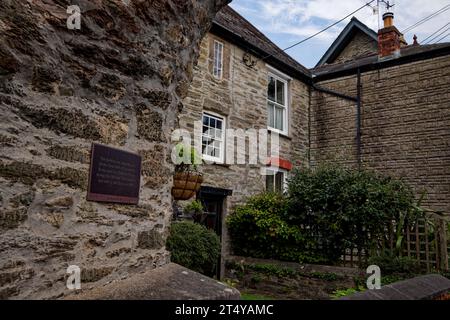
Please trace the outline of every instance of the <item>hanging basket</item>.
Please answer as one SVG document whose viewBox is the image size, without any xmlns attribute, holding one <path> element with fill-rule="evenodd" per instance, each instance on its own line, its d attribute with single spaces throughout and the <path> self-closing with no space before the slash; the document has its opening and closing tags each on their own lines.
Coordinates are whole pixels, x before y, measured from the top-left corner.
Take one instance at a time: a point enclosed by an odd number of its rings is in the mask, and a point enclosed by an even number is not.
<svg viewBox="0 0 450 320">
<path fill-rule="evenodd" d="M 200 188 L 203 181 L 202 173 L 194 172 L 178 172 L 174 174 L 174 179 L 172 191 L 172 195 L 175 200 L 187 200 L 193 197 L 197 192 Z"/>
</svg>

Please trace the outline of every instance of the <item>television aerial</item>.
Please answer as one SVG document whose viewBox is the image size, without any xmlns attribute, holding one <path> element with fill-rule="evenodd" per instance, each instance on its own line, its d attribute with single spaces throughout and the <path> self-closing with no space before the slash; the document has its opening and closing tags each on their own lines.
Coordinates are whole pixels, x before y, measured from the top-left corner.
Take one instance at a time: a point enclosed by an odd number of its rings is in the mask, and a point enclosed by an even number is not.
<svg viewBox="0 0 450 320">
<path fill-rule="evenodd" d="M 380 3 L 381 3 L 385 4 L 386 8 L 386 11 L 389 12 L 390 12 L 390 9 L 395 6 L 395 4 L 391 4 L 391 1 L 381 0 L 377 0 L 378 5 L 378 7 Z"/>
</svg>

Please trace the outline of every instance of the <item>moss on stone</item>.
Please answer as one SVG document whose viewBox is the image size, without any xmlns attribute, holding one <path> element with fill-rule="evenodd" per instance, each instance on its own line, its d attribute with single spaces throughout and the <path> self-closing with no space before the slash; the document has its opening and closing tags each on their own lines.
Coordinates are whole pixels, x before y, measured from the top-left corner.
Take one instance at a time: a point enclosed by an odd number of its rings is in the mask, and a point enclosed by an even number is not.
<svg viewBox="0 0 450 320">
<path fill-rule="evenodd" d="M 71 187 L 78 188 L 83 190 L 87 190 L 88 178 L 88 172 L 68 167 L 60 168 L 56 169 L 52 176 L 53 179 L 60 180 L 64 183 Z"/>
<path fill-rule="evenodd" d="M 33 185 L 38 180 L 44 178 L 52 180 L 59 180 L 71 187 L 78 188 L 83 190 L 87 190 L 88 175 L 87 170 L 85 171 L 68 167 L 59 168 L 54 171 L 46 170 L 43 166 L 29 162 L 14 161 L 11 163 L 0 163 L 0 176 L 5 178 L 14 182 L 20 182 L 29 185 Z"/>
<path fill-rule="evenodd" d="M 27 208 L 25 207 L 21 207 L 19 208 L 15 208 L 7 210 L 2 210 L 0 213 L 0 228 L 11 229 L 18 227 L 20 224 L 26 220 L 28 216 L 27 213 Z"/>
<path fill-rule="evenodd" d="M 35 195 L 36 194 L 32 191 L 27 192 L 23 193 L 22 193 L 10 199 L 10 202 L 14 207 L 25 206 L 27 207 L 30 206 L 34 199 Z"/>
<path fill-rule="evenodd" d="M 114 269 L 113 267 L 101 267 L 97 268 L 88 268 L 90 269 L 83 268 L 81 272 L 81 281 L 84 282 L 94 282 L 99 280 L 110 274 Z"/>
<path fill-rule="evenodd" d="M 78 162 L 86 164 L 89 163 L 89 154 L 88 150 L 72 146 L 57 145 L 53 145 L 48 149 L 46 151 L 48 155 L 54 158 L 65 161 L 72 162 Z"/>
<path fill-rule="evenodd" d="M 67 134 L 76 137 L 85 139 L 91 141 L 100 141 L 104 143 L 110 143 L 124 145 L 128 132 L 128 127 L 124 120 L 118 116 L 109 115 L 94 117 L 86 115 L 79 109 L 70 110 L 61 108 L 51 108 L 47 110 L 27 106 L 23 105 L 19 105 L 17 109 L 17 114 L 23 119 L 31 123 L 38 128 L 47 128 L 55 132 Z"/>
<path fill-rule="evenodd" d="M 0 176 L 13 181 L 16 182 L 18 181 L 28 185 L 32 185 L 36 181 L 41 178 L 46 177 L 47 173 L 43 166 L 35 164 L 28 162 L 24 162 L 14 161 L 10 164 L 4 163 L 0 163 Z"/>
<path fill-rule="evenodd" d="M 139 232 L 138 235 L 138 247 L 142 249 L 159 249 L 164 246 L 165 242 L 165 241 L 161 233 L 156 230 L 152 229 L 154 230 L 150 230 Z"/>
<path fill-rule="evenodd" d="M 165 141 L 162 128 L 163 118 L 161 114 L 155 111 L 150 110 L 145 105 L 141 105 L 136 108 L 137 122 L 137 129 L 139 136 L 146 139 L 150 141 L 161 142 Z"/>
<path fill-rule="evenodd" d="M 17 142 L 18 141 L 17 138 L 0 134 L 0 146 L 14 146 Z"/>
</svg>

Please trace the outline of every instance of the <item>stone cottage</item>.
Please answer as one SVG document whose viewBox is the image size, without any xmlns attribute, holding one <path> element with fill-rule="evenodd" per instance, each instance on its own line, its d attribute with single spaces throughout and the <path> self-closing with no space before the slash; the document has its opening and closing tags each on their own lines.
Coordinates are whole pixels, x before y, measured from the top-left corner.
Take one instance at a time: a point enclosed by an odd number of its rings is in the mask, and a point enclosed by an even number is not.
<svg viewBox="0 0 450 320">
<path fill-rule="evenodd" d="M 265 190 L 283 191 L 283 182 L 293 167 L 314 166 L 329 161 L 340 163 L 355 168 L 364 167 L 405 179 L 419 194 L 425 189 L 428 195 L 424 204 L 429 209 L 450 214 L 450 44 L 420 45 L 416 42 L 409 46 L 393 23 L 393 14 L 384 15 L 385 25 L 377 34 L 354 17 L 327 51 L 314 69 L 308 70 L 291 58 L 230 7 L 225 7 L 217 15 L 210 30 L 201 43 L 200 57 L 194 71 L 194 80 L 184 101 L 184 109 L 179 116 L 180 127 L 193 131 L 195 121 L 202 121 L 203 133 L 212 127 L 233 129 L 266 128 L 271 132 L 280 133 L 280 153 L 266 164 L 253 165 L 224 163 L 226 137 L 220 135 L 216 137 L 201 136 L 203 157 L 210 162 L 202 166 L 205 182 L 197 197 L 202 200 L 210 216 L 209 226 L 223 236 L 222 255 L 228 254 L 229 250 L 224 218 L 236 204 L 243 202 L 247 197 Z M 277 101 L 274 87 L 283 89 L 285 93 L 281 101 Z M 282 107 L 282 122 L 273 110 Z M 218 154 L 208 145 L 216 145 Z"/>
<path fill-rule="evenodd" d="M 164 244 L 173 213 L 171 191 L 174 165 L 170 160 L 172 130 L 177 126 L 194 132 L 194 121 L 202 122 L 200 139 L 205 158 L 213 163 L 202 167 L 205 181 L 198 195 L 210 213 L 209 226 L 222 233 L 223 255 L 229 254 L 223 217 L 248 196 L 268 189 L 281 191 L 290 170 L 301 165 L 312 166 L 331 160 L 357 167 L 364 166 L 406 178 L 419 192 L 424 187 L 428 190 L 427 207 L 446 213 L 450 212 L 450 130 L 450 44 L 423 46 L 405 44 L 396 28 L 388 23 L 376 36 L 359 23 L 353 22 L 316 69 L 309 70 L 285 54 L 251 24 L 227 6 L 213 19 L 228 0 L 151 1 L 141 0 L 75 1 L 81 6 L 82 22 L 80 30 L 67 30 L 67 8 L 59 1 L 19 1 L 5 0 L 0 2 L 0 298 L 60 298 L 70 294 L 66 285 L 68 265 L 79 265 L 84 289 L 99 288 L 169 264 L 171 258 Z M 98 142 L 140 154 L 142 158 L 141 185 L 138 206 L 86 201 L 91 143 Z M 266 129 L 280 136 L 280 152 L 263 164 L 226 164 L 223 128 L 248 129 Z M 164 272 L 158 277 L 166 281 Z"/>
<path fill-rule="evenodd" d="M 213 164 L 201 166 L 205 181 L 198 195 L 209 213 L 207 224 L 222 235 L 223 243 L 222 253 L 226 255 L 228 251 L 228 240 L 224 228 L 224 218 L 236 204 L 244 202 L 248 196 L 268 190 L 282 191 L 285 187 L 287 177 L 293 166 L 308 165 L 308 127 L 310 96 L 310 71 L 283 52 L 272 42 L 251 24 L 231 8 L 227 6 L 216 15 L 212 27 L 201 43 L 199 60 L 194 70 L 194 77 L 187 96 L 183 101 L 184 108 L 179 117 L 180 127 L 194 133 L 194 121 L 202 121 L 202 132 L 196 136 L 201 137 L 203 158 Z M 251 143 L 247 140 L 244 164 L 235 164 L 225 160 L 230 145 L 237 145 L 237 139 L 225 135 L 225 128 L 246 130 L 251 129 L 268 129 L 269 141 L 271 134 L 278 134 L 280 149 L 277 155 L 269 158 L 266 165 L 249 163 Z M 214 129 L 215 135 L 211 140 L 206 133 L 207 129 Z"/>
<path fill-rule="evenodd" d="M 423 206 L 430 210 L 450 215 L 450 43 L 420 45 L 415 38 L 410 46 L 395 26 L 392 14 L 386 13 L 384 17 L 384 27 L 377 33 L 371 30 L 355 19 L 350 22 L 311 72 L 314 85 L 341 94 L 339 95 L 313 90 L 311 98 L 310 165 L 314 166 L 324 161 L 336 161 L 356 167 L 364 167 L 403 179 L 414 188 L 419 197 L 424 191 L 426 195 Z"/>
</svg>

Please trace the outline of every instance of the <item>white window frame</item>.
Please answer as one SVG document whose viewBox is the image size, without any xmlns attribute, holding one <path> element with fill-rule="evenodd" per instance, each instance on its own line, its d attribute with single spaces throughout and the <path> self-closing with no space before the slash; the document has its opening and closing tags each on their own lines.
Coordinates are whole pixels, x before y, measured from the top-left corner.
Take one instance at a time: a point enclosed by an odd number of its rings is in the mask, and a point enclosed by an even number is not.
<svg viewBox="0 0 450 320">
<path fill-rule="evenodd" d="M 200 143 L 202 150 L 202 156 L 203 160 L 208 161 L 215 163 L 223 164 L 225 159 L 225 147 L 226 143 L 225 139 L 226 123 L 226 118 L 223 116 L 213 112 L 205 111 L 203 112 L 202 113 L 202 126 L 201 139 Z M 222 131 L 220 151 L 220 157 L 214 157 L 203 153 L 203 119 L 205 115 L 211 118 L 222 121 Z"/>
<path fill-rule="evenodd" d="M 214 40 L 213 45 L 213 76 L 218 79 L 222 79 L 223 77 L 223 57 L 224 45 L 221 41 Z"/>
<path fill-rule="evenodd" d="M 268 96 L 266 98 L 266 111 L 269 103 L 273 104 L 284 109 L 283 116 L 283 122 L 284 126 L 282 130 L 274 128 L 269 125 L 270 121 L 268 112 L 268 121 L 267 125 L 269 130 L 287 136 L 289 133 L 289 115 L 290 105 L 289 86 L 291 78 L 288 76 L 267 65 L 268 70 L 268 74 L 267 78 L 269 79 L 271 77 L 279 81 L 284 83 L 284 89 L 285 105 L 282 105 L 274 101 L 270 100 Z"/>
<path fill-rule="evenodd" d="M 287 183 L 289 171 L 278 167 L 271 166 L 269 167 L 262 168 L 263 170 L 262 172 L 265 177 L 269 175 L 275 176 L 278 172 L 284 173 L 283 174 L 283 188 L 282 193 L 286 192 L 288 188 L 288 183 Z M 274 177 L 273 184 L 274 182 L 273 188 L 273 192 L 277 192 L 275 189 L 275 184 L 276 182 Z M 266 179 L 265 184 L 266 191 L 268 191 L 266 183 L 268 183 Z"/>
</svg>

